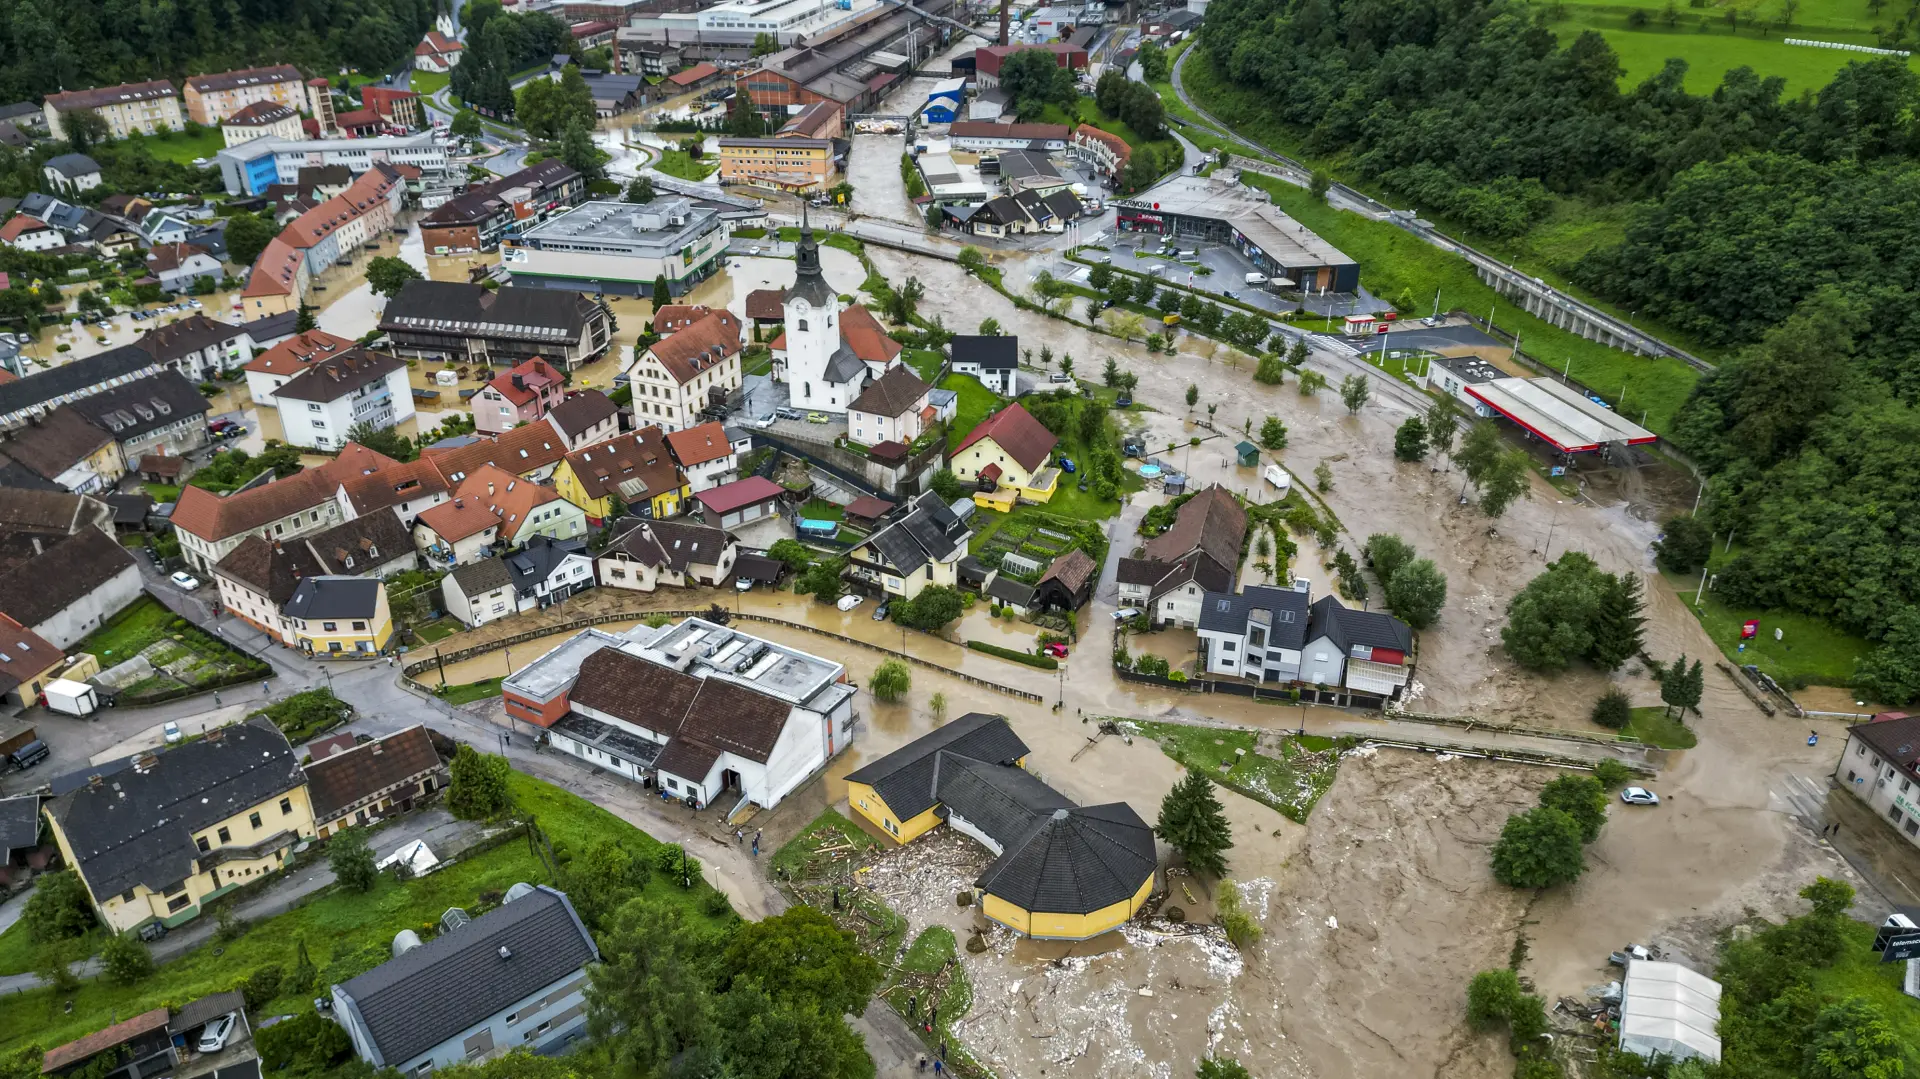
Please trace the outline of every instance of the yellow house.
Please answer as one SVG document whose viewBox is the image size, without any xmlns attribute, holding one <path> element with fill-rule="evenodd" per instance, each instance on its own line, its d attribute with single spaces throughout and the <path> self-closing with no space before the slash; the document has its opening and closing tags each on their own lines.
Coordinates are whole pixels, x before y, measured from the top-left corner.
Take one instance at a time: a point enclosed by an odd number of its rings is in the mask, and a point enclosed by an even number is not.
<svg viewBox="0 0 1920 1079">
<path fill-rule="evenodd" d="M 847 576 L 875 586 L 892 595 L 912 599 L 931 583 L 954 588 L 958 582 L 957 564 L 967 553 L 967 545 L 972 533 L 970 526 L 932 491 L 917 496 L 911 509 L 849 550 Z"/>
<path fill-rule="evenodd" d="M 198 916 L 207 900 L 280 869 L 293 845 L 315 834 L 305 775 L 289 742 L 265 717 L 209 731 L 206 736 L 161 752 L 146 754 L 116 771 L 104 767 L 80 787 L 51 799 L 43 809 L 63 857 L 85 884 L 97 915 L 115 931 L 124 932 L 156 920 L 172 926 Z"/>
<path fill-rule="evenodd" d="M 87 652 L 69 657 L 32 631 L 5 614 L 0 613 L 0 687 L 4 687 L 5 700 L 24 708 L 34 706 L 46 684 L 57 679 L 84 680 L 101 670 L 98 659 Z"/>
<path fill-rule="evenodd" d="M 379 579 L 329 575 L 303 578 L 281 610 L 295 645 L 310 654 L 344 655 L 348 654 L 373 655 L 384 651 L 393 638 L 393 629 L 384 582 Z"/>
<path fill-rule="evenodd" d="M 1059 440 L 1016 402 L 980 423 L 963 439 L 951 457 L 950 465 L 958 479 L 975 484 L 978 493 L 989 496 L 986 500 L 976 499 L 977 504 L 1004 512 L 1017 500 L 1044 503 L 1051 500 L 1059 482 L 1059 470 L 1048 463 Z"/>
<path fill-rule="evenodd" d="M 1131 807 L 1122 802 L 1081 808 L 1023 768 L 1029 750 L 1002 716 L 971 712 L 847 776 L 850 807 L 901 843 L 910 842 L 942 822 L 982 844 L 997 857 L 975 883 L 981 891 L 982 912 L 1015 932 L 1046 939 L 1086 939 L 1117 928 L 1136 913 L 1155 889 L 1157 860 L 1152 831 Z"/>
<path fill-rule="evenodd" d="M 56 408 L 12 433 L 5 455 L 38 476 L 76 494 L 110 491 L 127 469 L 115 436 L 87 421 L 75 408 Z"/>
<path fill-rule="evenodd" d="M 693 491 L 669 450 L 662 428 L 651 426 L 568 454 L 555 469 L 552 482 L 560 495 L 584 511 L 591 526 L 597 527 L 614 512 L 616 497 L 629 514 L 659 519 L 678 515 Z"/>
</svg>

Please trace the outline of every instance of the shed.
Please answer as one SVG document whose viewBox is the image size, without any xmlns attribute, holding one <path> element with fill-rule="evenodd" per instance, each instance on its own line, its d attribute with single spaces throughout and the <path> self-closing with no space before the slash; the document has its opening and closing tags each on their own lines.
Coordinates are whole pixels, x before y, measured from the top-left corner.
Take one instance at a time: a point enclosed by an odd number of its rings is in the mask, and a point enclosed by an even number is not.
<svg viewBox="0 0 1920 1079">
<path fill-rule="evenodd" d="M 1098 567 L 1084 550 L 1076 548 L 1055 559 L 1035 586 L 1035 600 L 1042 605 L 1074 610 L 1085 604 L 1091 595 L 1092 587 L 1098 575 Z"/>
<path fill-rule="evenodd" d="M 846 522 L 870 531 L 883 518 L 895 508 L 893 502 L 871 495 L 862 495 L 845 507 L 844 515 Z"/>
<path fill-rule="evenodd" d="M 185 458 L 166 454 L 146 454 L 140 458 L 137 469 L 143 481 L 164 484 L 176 484 L 180 481 L 185 463 Z"/>
<path fill-rule="evenodd" d="M 1244 467 L 1253 467 L 1258 464 L 1260 451 L 1259 447 L 1252 442 L 1243 440 L 1236 445 L 1235 449 L 1239 466 Z"/>
<path fill-rule="evenodd" d="M 1662 1055 L 1675 1060 L 1698 1057 L 1714 1063 L 1721 1059 L 1721 1042 L 1716 1033 L 1722 988 L 1719 983 L 1673 962 L 1630 960 L 1627 970 L 1621 1001 L 1620 1048 L 1644 1056 Z"/>
</svg>

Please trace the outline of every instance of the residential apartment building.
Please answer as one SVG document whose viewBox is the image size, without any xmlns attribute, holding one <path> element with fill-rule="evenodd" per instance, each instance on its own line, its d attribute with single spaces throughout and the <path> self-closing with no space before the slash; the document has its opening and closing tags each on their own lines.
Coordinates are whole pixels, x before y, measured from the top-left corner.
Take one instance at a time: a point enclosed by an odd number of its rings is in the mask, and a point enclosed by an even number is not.
<svg viewBox="0 0 1920 1079">
<path fill-rule="evenodd" d="M 181 544 L 182 556 L 191 570 L 203 574 L 213 573 L 214 567 L 250 534 L 272 541 L 295 538 L 339 524 L 344 518 L 335 494 L 338 484 L 325 468 L 305 470 L 292 476 L 223 495 L 188 485 L 182 489 L 171 520 Z"/>
<path fill-rule="evenodd" d="M 699 424 L 706 409 L 723 405 L 743 386 L 740 359 L 745 334 L 740 319 L 723 309 L 715 310 L 648 347 L 626 371 L 633 394 L 633 407 L 636 417 L 671 432 Z"/>
<path fill-rule="evenodd" d="M 549 486 L 521 478 L 495 465 L 483 465 L 460 482 L 451 499 L 419 513 L 414 525 L 414 544 L 433 568 L 452 568 L 525 544 L 538 534 L 555 539 L 583 538 L 587 530 L 583 511 Z"/>
<path fill-rule="evenodd" d="M 145 332 L 134 342 L 134 346 L 147 352 L 160 364 L 179 373 L 196 383 L 208 380 L 222 371 L 246 365 L 252 359 L 252 339 L 246 328 L 211 319 L 197 312 L 189 316 Z"/>
<path fill-rule="evenodd" d="M 345 445 L 354 426 L 365 423 L 376 429 L 394 427 L 412 419 L 415 411 L 405 364 L 393 356 L 356 347 L 317 359 L 275 391 L 273 398 L 287 444 L 330 452 Z"/>
<path fill-rule="evenodd" d="M 246 141 L 220 150 L 214 156 L 229 195 L 262 195 L 274 184 L 298 185 L 302 169 L 340 165 L 356 176 L 380 166 L 416 169 L 420 175 L 409 178 L 422 183 L 446 182 L 453 167 L 449 159 L 447 144 L 431 132 L 358 138 L 286 139 L 269 137 Z"/>
<path fill-rule="evenodd" d="M 509 368 L 538 357 L 568 372 L 604 354 L 612 340 L 611 315 L 606 305 L 578 292 L 506 286 L 491 290 L 469 284 L 421 280 L 408 282 L 388 303 L 379 325 L 399 356 Z"/>
<path fill-rule="evenodd" d="M 430 253 L 443 254 L 467 250 L 478 251 L 493 250 L 510 232 L 531 227 L 579 204 L 586 196 L 586 178 L 557 158 L 545 160 L 499 179 L 468 185 L 464 191 L 448 199 L 420 221 L 423 244 Z"/>
<path fill-rule="evenodd" d="M 59 488 L 79 495 L 110 491 L 127 469 L 111 433 L 90 423 L 74 406 L 66 406 L 34 419 L 24 427 L 11 431 L 0 444 L 0 461 L 8 462 Z"/>
<path fill-rule="evenodd" d="M 105 121 L 109 138 L 122 139 L 134 134 L 150 135 L 162 131 L 184 130 L 185 122 L 178 95 L 167 80 L 152 80 L 145 82 L 50 94 L 45 97 L 43 107 L 49 134 L 55 140 L 67 140 L 64 117 L 78 111 L 90 110 Z"/>
<path fill-rule="evenodd" d="M 205 737 L 154 753 L 145 752 L 111 775 L 95 773 L 81 786 L 53 798 L 44 813 L 66 864 L 76 870 L 100 919 L 115 932 L 127 932 L 154 921 L 174 926 L 197 916 L 204 902 L 280 869 L 293 845 L 315 836 L 305 777 L 292 746 L 270 720 L 263 717 L 211 730 Z"/>
<path fill-rule="evenodd" d="M 43 414 L 65 403 L 157 373 L 162 369 L 151 353 L 136 345 L 126 345 L 104 351 L 0 384 L 0 429 L 11 429 L 25 424 L 31 416 Z"/>
<path fill-rule="evenodd" d="M 544 289 L 587 290 L 625 296 L 650 295 L 655 279 L 665 276 L 671 293 L 678 296 L 723 268 L 731 228 L 718 210 L 681 195 L 662 195 L 643 205 L 592 200 L 502 240 L 501 260 L 516 284 Z"/>
<path fill-rule="evenodd" d="M 1208 592 L 1204 599 L 1197 629 L 1202 645 L 1202 666 L 1208 674 L 1347 689 L 1384 697 L 1395 697 L 1412 675 L 1412 629 L 1388 614 L 1347 608 L 1333 595 L 1309 604 L 1307 591 L 1253 586 L 1238 594 Z"/>
<path fill-rule="evenodd" d="M 667 433 L 666 440 L 689 485 L 691 492 L 696 494 L 737 478 L 738 454 L 720 421 L 710 421 L 683 430 Z"/>
<path fill-rule="evenodd" d="M 551 746 L 637 783 L 651 777 L 663 793 L 705 807 L 722 798 L 729 809 L 740 799 L 770 809 L 850 745 L 855 736 L 854 691 L 843 664 L 694 617 L 657 629 L 641 626 L 619 635 L 589 629 L 519 670 L 502 685 L 508 715 L 546 729 Z"/>
<path fill-rule="evenodd" d="M 539 421 L 564 399 L 564 374 L 544 360 L 535 358 L 518 365 L 494 378 L 471 399 L 470 406 L 477 430 L 487 434 L 498 434 L 522 424 Z"/>
<path fill-rule="evenodd" d="M 831 185 L 835 170 L 832 140 L 794 137 L 777 138 L 720 138 L 719 143 L 720 176 L 723 183 L 741 184 L 791 192 L 812 192 L 824 190 Z"/>
<path fill-rule="evenodd" d="M 251 268 L 240 299 L 248 318 L 257 319 L 274 315 L 297 313 L 307 293 L 311 278 L 305 253 L 284 239 L 276 236 L 264 249 Z"/>
<path fill-rule="evenodd" d="M 395 573 L 416 568 L 418 563 L 408 528 L 393 514 L 372 514 L 297 539 L 267 540 L 253 534 L 246 537 L 215 566 L 211 577 L 224 609 L 269 635 L 286 647 L 296 647 L 296 633 L 286 609 L 302 580 L 323 576 L 359 576 L 383 580 Z"/>
<path fill-rule="evenodd" d="M 80 399 L 67 406 L 113 438 L 123 471 L 132 471 L 141 459 L 150 454 L 182 456 L 200 449 L 208 443 L 207 422 L 210 404 L 199 388 L 177 372 L 169 370 Z"/>
<path fill-rule="evenodd" d="M 283 385 L 307 369 L 314 362 L 356 347 L 352 340 L 314 328 L 284 339 L 255 355 L 244 367 L 250 397 L 258 407 L 278 408 L 273 394 Z"/>
<path fill-rule="evenodd" d="M 1908 843 L 1920 848 L 1920 717 L 1901 712 L 1876 714 L 1870 722 L 1848 728 L 1848 739 L 1834 773 L 1834 780 L 1888 822 L 1889 827 Z"/>
<path fill-rule="evenodd" d="M 1131 146 L 1120 136 L 1083 123 L 1076 128 L 1072 137 L 1072 153 L 1074 157 L 1088 165 L 1098 174 L 1109 177 L 1115 176 L 1131 162 Z"/>
<path fill-rule="evenodd" d="M 270 66 L 191 76 L 185 81 L 184 94 L 187 116 L 202 126 L 215 126 L 246 107 L 259 103 L 268 103 L 298 110 L 308 104 L 303 76 L 292 64 Z"/>
<path fill-rule="evenodd" d="M 235 111 L 221 122 L 224 145 L 230 147 L 259 138 L 272 137 L 290 140 L 302 138 L 303 130 L 300 115 L 293 106 L 270 102 L 256 102 Z"/>
</svg>

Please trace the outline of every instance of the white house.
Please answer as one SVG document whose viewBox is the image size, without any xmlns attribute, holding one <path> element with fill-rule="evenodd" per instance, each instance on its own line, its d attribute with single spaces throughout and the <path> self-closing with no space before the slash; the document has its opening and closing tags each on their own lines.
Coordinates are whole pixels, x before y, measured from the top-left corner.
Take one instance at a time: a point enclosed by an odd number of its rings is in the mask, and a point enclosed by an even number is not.
<svg viewBox="0 0 1920 1079">
<path fill-rule="evenodd" d="M 612 438 L 619 434 L 619 407 L 605 394 L 593 388 L 573 393 L 547 413 L 546 420 L 564 442 L 564 452 L 571 452 Z"/>
<path fill-rule="evenodd" d="M 1834 772 L 1834 779 L 1864 803 L 1908 843 L 1920 847 L 1920 748 L 1920 717 L 1895 712 L 1875 716 L 1873 722 L 1849 727 L 1847 743 Z"/>
<path fill-rule="evenodd" d="M 803 230 L 797 253 L 797 280 L 783 302 L 784 332 L 771 343 L 775 380 L 787 382 L 792 408 L 842 414 L 867 385 L 898 362 L 902 347 L 886 336 L 865 306 L 844 307 L 821 273 L 818 249 L 803 210 Z"/>
<path fill-rule="evenodd" d="M 512 577 L 503 559 L 490 558 L 457 566 L 442 579 L 441 592 L 448 612 L 468 627 L 476 627 L 519 612 Z"/>
<path fill-rule="evenodd" d="M 1010 335 L 999 336 L 959 335 L 950 342 L 953 372 L 975 376 L 984 386 L 1004 396 L 1017 395 L 1016 374 L 1018 363 L 1018 338 Z"/>
<path fill-rule="evenodd" d="M 272 393 L 287 444 L 334 451 L 347 442 L 350 429 L 364 422 L 375 428 L 391 427 L 411 418 L 415 412 L 405 364 L 393 356 L 356 347 L 315 360 Z"/>
<path fill-rule="evenodd" d="M 151 244 L 181 243 L 186 241 L 192 231 L 192 224 L 185 219 L 160 208 L 154 208 L 148 212 L 139 224 L 139 231 Z"/>
<path fill-rule="evenodd" d="M 677 587 L 720 584 L 732 573 L 739 546 L 738 539 L 724 530 L 683 520 L 650 520 L 638 518 L 625 518 L 615 523 L 616 534 L 594 561 L 601 586 L 649 592 L 664 584 Z"/>
<path fill-rule="evenodd" d="M 928 395 L 931 387 L 912 370 L 903 364 L 889 370 L 865 388 L 848 408 L 848 434 L 854 441 L 869 445 L 890 441 L 910 444 L 925 430 L 934 416 L 928 405 Z"/>
<path fill-rule="evenodd" d="M 171 292 L 186 292 L 199 277 L 208 277 L 217 283 L 224 275 L 223 264 L 205 249 L 196 245 L 184 243 L 159 244 L 149 250 L 145 259 L 148 272 L 157 278 L 162 289 Z"/>
<path fill-rule="evenodd" d="M 1390 615 L 1348 608 L 1329 595 L 1309 605 L 1307 592 L 1254 585 L 1240 594 L 1208 592 L 1204 598 L 1198 628 L 1207 673 L 1267 682 L 1291 682 L 1341 688 L 1392 697 L 1411 678 L 1412 629 Z"/>
<path fill-rule="evenodd" d="M 594 561 L 583 539 L 555 539 L 546 535 L 535 535 L 526 546 L 503 557 L 511 577 L 519 610 L 544 609 L 594 585 Z"/>
<path fill-rule="evenodd" d="M 738 451 L 728 438 L 722 423 L 709 421 L 697 426 L 666 434 L 666 441 L 676 461 L 680 466 L 692 492 L 696 494 L 734 480 L 738 471 Z"/>
<path fill-rule="evenodd" d="M 62 246 L 67 242 L 63 233 L 37 218 L 24 214 L 19 214 L 0 225 L 0 242 L 23 251 L 34 252 L 43 251 Z"/>
<path fill-rule="evenodd" d="M 706 806 L 718 802 L 726 812 L 748 802 L 769 809 L 816 774 L 854 739 L 853 687 L 847 683 L 845 665 L 697 618 L 657 629 L 638 627 L 618 638 L 589 629 L 525 667 L 502 684 L 509 714 L 546 726 L 551 746 L 634 780 L 652 776 L 664 794 Z"/>
<path fill-rule="evenodd" d="M 713 310 L 638 354 L 626 372 L 632 390 L 634 415 L 669 432 L 699 425 L 701 412 L 711 405 L 723 403 L 743 385 L 740 359 L 743 337 L 742 321 L 726 310 Z"/>
<path fill-rule="evenodd" d="M 48 160 L 43 167 L 43 172 L 48 182 L 63 193 L 79 193 L 99 187 L 102 182 L 101 168 L 91 157 L 77 153 L 60 154 Z"/>
<path fill-rule="evenodd" d="M 355 341 L 316 329 L 311 329 L 285 338 L 253 356 L 244 369 L 250 395 L 257 407 L 278 408 L 274 395 L 280 387 L 305 370 L 312 362 L 355 348 Z"/>
<path fill-rule="evenodd" d="M 232 368 L 243 368 L 252 360 L 252 337 L 245 328 L 209 318 L 196 311 L 189 316 L 148 331 L 140 336 L 134 343 L 161 364 L 178 371 L 192 382 L 207 381 L 213 374 Z"/>
</svg>

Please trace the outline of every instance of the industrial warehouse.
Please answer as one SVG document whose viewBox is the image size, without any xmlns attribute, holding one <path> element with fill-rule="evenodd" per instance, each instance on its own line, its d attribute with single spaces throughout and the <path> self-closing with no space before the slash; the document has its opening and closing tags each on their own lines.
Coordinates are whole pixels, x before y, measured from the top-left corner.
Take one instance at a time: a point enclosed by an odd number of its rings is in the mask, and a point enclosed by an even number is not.
<svg viewBox="0 0 1920 1079">
<path fill-rule="evenodd" d="M 905 845 L 944 822 L 985 846 L 996 858 L 974 883 L 982 892 L 981 909 L 987 918 L 1023 935 L 1046 939 L 1083 940 L 1113 930 L 1133 916 L 1154 890 L 1157 863 L 1152 829 L 1123 801 L 1082 808 L 1024 769 L 1029 750 L 1002 716 L 970 712 L 847 776 L 849 805 L 890 836 Z"/>
<path fill-rule="evenodd" d="M 1350 293 L 1359 287 L 1359 267 L 1357 262 L 1272 205 L 1266 193 L 1234 183 L 1194 176 L 1179 176 L 1154 188 L 1147 197 L 1116 202 L 1118 228 L 1127 231 L 1158 233 L 1169 237 L 1232 244 L 1278 287 L 1310 292 Z"/>
</svg>

